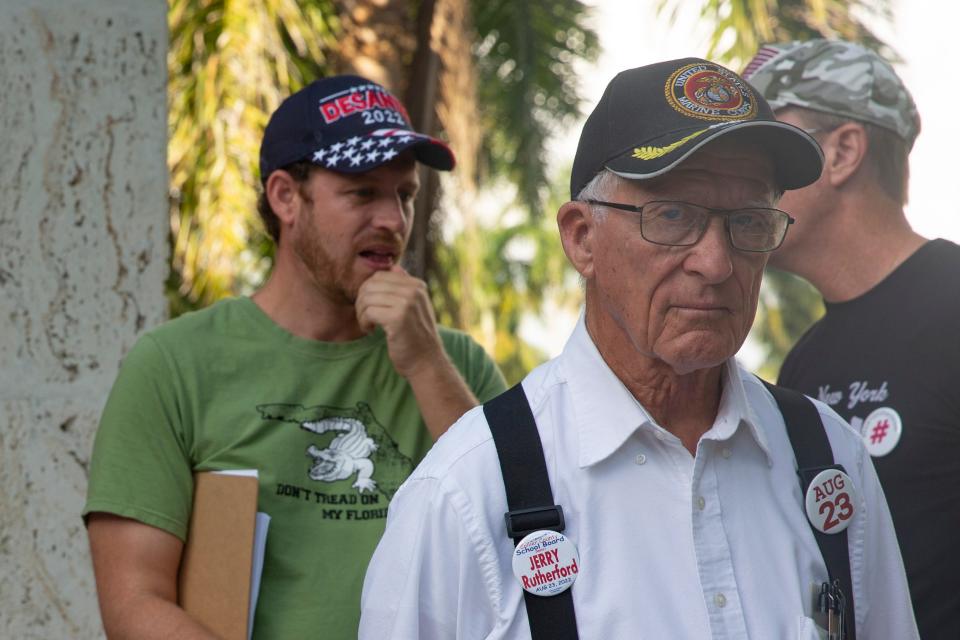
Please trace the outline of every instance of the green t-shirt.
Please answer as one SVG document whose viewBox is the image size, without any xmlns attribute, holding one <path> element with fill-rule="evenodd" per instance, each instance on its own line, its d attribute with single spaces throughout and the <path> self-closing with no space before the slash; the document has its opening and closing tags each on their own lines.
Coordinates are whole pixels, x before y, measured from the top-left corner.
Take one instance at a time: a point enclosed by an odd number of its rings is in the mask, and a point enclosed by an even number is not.
<svg viewBox="0 0 960 640">
<path fill-rule="evenodd" d="M 179 318 L 144 335 L 127 356 L 107 402 L 96 437 L 84 514 L 101 511 L 132 518 L 186 539 L 191 508 L 194 471 L 255 468 L 260 472 L 259 509 L 271 516 L 254 636 L 261 638 L 356 638 L 360 596 L 366 566 L 383 531 L 389 499 L 433 444 L 408 383 L 393 369 L 382 330 L 350 343 L 328 343 L 298 338 L 278 327 L 248 298 L 237 298 Z M 445 349 L 481 403 L 505 390 L 502 376 L 482 348 L 464 333 L 441 328 L 440 333 Z"/>
</svg>

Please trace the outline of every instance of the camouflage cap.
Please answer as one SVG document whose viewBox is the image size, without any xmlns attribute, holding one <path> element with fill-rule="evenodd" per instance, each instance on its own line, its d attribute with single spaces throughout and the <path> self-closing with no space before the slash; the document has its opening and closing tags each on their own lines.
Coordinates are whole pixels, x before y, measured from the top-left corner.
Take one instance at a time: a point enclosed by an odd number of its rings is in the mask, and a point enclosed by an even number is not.
<svg viewBox="0 0 960 640">
<path fill-rule="evenodd" d="M 747 66 L 742 75 L 764 96 L 775 110 L 790 106 L 795 106 L 871 123 L 895 132 L 912 148 L 920 129 L 920 120 L 913 98 L 890 64 L 877 54 L 859 45 L 839 40 L 812 39 L 814 40 L 764 45 Z"/>
</svg>

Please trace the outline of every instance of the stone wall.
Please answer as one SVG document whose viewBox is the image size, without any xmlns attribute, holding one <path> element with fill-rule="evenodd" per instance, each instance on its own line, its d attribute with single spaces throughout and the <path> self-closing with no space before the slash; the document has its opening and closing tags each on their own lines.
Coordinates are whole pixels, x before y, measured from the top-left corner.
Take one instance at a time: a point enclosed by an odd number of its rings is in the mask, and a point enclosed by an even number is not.
<svg viewBox="0 0 960 640">
<path fill-rule="evenodd" d="M 166 305 L 163 294 L 167 252 L 166 93 L 166 3 L 149 0 L 17 0 L 0 3 L 0 284 L 0 636 L 7 638 L 90 638 L 102 635 L 81 510 L 85 494 L 88 462 L 97 419 L 121 359 L 141 331 L 163 320 Z"/>
</svg>

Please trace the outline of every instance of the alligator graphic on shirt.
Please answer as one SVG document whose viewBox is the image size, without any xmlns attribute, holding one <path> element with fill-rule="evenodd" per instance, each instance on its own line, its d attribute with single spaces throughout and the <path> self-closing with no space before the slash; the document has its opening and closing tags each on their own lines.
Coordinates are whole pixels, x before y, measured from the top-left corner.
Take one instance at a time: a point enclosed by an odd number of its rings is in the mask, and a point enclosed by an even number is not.
<svg viewBox="0 0 960 640">
<path fill-rule="evenodd" d="M 399 451 L 394 441 L 374 416 L 368 404 L 359 402 L 354 409 L 318 405 L 309 407 L 292 404 L 264 404 L 256 407 L 263 419 L 294 423 L 304 430 L 317 435 L 336 434 L 328 441 L 315 441 L 308 446 L 305 453 L 311 461 L 307 473 L 311 480 L 322 482 L 335 482 L 356 476 L 352 485 L 359 493 L 377 491 L 390 500 L 402 481 L 413 469 L 412 460 Z"/>
</svg>

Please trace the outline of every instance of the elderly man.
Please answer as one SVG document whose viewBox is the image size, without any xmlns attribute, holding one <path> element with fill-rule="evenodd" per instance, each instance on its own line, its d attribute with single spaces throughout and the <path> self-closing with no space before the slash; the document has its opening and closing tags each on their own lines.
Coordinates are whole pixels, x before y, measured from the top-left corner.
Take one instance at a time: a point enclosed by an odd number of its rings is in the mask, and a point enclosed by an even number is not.
<svg viewBox="0 0 960 640">
<path fill-rule="evenodd" d="M 715 63 L 689 58 L 628 70 L 615 77 L 584 126 L 570 179 L 573 200 L 559 208 L 558 223 L 564 251 L 585 282 L 585 310 L 562 354 L 529 374 L 520 387 L 465 415 L 438 443 L 395 496 L 385 534 L 367 571 L 362 600 L 360 638 L 623 638 L 694 639 L 704 638 L 815 639 L 819 628 L 851 638 L 917 638 L 904 573 L 888 512 L 870 461 L 857 434 L 826 406 L 771 391 L 733 361 L 753 321 L 763 268 L 786 234 L 791 217 L 775 208 L 780 192 L 814 182 L 821 169 L 820 149 L 806 133 L 776 121 L 769 107 L 739 76 Z M 840 556 L 851 579 L 832 581 L 845 572 L 821 553 L 820 538 L 843 542 Z M 804 436 L 819 436 L 831 459 L 812 469 Z M 791 408 L 785 421 L 778 404 L 781 398 L 811 409 L 799 425 Z M 818 472 L 802 490 L 797 469 Z M 538 484 L 547 487 L 540 496 L 527 496 Z"/>
<path fill-rule="evenodd" d="M 954 549 L 960 523 L 960 402 L 956 381 L 960 375 L 960 341 L 955 338 L 960 319 L 960 245 L 941 238 L 928 240 L 912 229 L 903 210 L 907 199 L 909 153 L 920 131 L 920 119 L 910 93 L 891 65 L 875 53 L 849 42 L 819 39 L 763 46 L 745 72 L 753 86 L 765 95 L 780 120 L 808 130 L 819 142 L 827 159 L 821 177 L 814 184 L 786 195 L 781 203 L 798 219 L 797 229 L 771 259 L 771 264 L 807 279 L 823 296 L 827 312 L 790 351 L 780 372 L 779 384 L 821 399 L 860 431 L 887 496 L 904 560 L 919 629 L 926 640 L 960 638 L 960 558 Z"/>
</svg>

